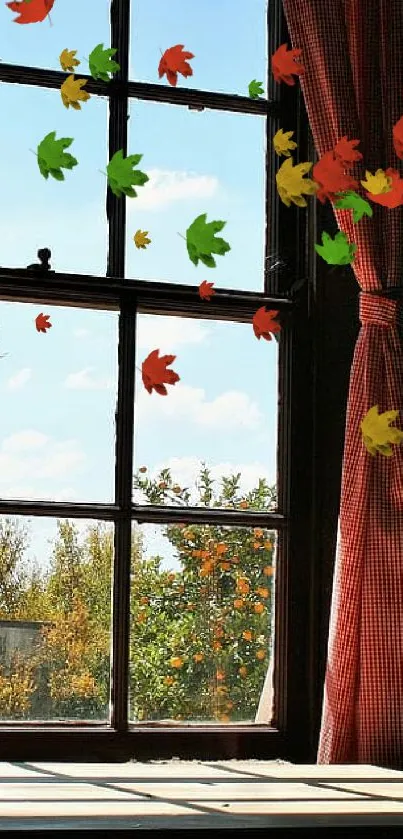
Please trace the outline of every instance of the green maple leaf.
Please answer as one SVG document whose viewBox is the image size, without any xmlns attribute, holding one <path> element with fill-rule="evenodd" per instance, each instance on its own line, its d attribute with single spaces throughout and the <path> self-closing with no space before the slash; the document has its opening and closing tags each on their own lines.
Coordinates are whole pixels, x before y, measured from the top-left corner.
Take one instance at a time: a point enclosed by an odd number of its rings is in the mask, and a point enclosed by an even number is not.
<svg viewBox="0 0 403 839">
<path fill-rule="evenodd" d="M 216 262 L 211 253 L 223 255 L 231 249 L 229 244 L 223 239 L 215 236 L 215 234 L 223 229 L 226 223 L 225 221 L 214 221 L 207 223 L 207 214 L 205 213 L 196 218 L 189 227 L 186 232 L 187 251 L 190 259 L 197 267 L 199 260 L 206 266 L 211 268 L 216 267 Z"/>
<path fill-rule="evenodd" d="M 343 232 L 339 231 L 333 240 L 326 231 L 322 233 L 322 245 L 315 244 L 315 250 L 328 264 L 339 265 L 351 264 L 354 258 L 357 247 L 355 243 L 350 243 Z"/>
<path fill-rule="evenodd" d="M 129 197 L 137 197 L 137 194 L 133 186 L 143 186 L 150 178 L 140 170 L 134 170 L 134 167 L 139 163 L 143 156 L 142 154 L 130 155 L 124 158 L 122 148 L 114 154 L 107 167 L 107 171 L 108 181 L 111 191 L 118 197 L 125 195 Z"/>
<path fill-rule="evenodd" d="M 112 60 L 112 56 L 116 54 L 117 50 L 116 48 L 104 49 L 102 43 L 99 43 L 92 51 L 89 56 L 89 67 L 91 75 L 95 79 L 100 79 L 106 82 L 110 81 L 111 79 L 109 75 L 120 70 L 120 66 L 116 61 Z"/>
<path fill-rule="evenodd" d="M 249 85 L 248 87 L 249 93 L 250 98 L 256 99 L 257 98 L 264 93 L 263 85 L 262 83 L 257 81 L 258 80 L 252 80 Z"/>
<path fill-rule="evenodd" d="M 358 194 L 353 191 L 348 191 L 345 193 L 339 193 L 337 197 L 341 198 L 335 204 L 336 209 L 353 209 L 352 218 L 353 224 L 361 220 L 364 215 L 371 217 L 373 216 L 373 210 L 370 204 Z"/>
<path fill-rule="evenodd" d="M 56 141 L 56 131 L 53 131 L 44 137 L 37 147 L 37 156 L 38 164 L 41 174 L 47 179 L 49 175 L 62 182 L 65 178 L 62 168 L 71 169 L 79 163 L 70 153 L 66 153 L 65 149 L 69 147 L 74 140 L 71 138 L 62 138 Z"/>
</svg>

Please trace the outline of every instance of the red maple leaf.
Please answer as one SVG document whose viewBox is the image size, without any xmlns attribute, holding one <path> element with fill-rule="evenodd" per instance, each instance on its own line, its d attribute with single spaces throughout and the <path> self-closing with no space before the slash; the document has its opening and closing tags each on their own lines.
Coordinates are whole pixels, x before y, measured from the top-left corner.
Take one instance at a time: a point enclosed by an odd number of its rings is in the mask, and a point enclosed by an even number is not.
<svg viewBox="0 0 403 839">
<path fill-rule="evenodd" d="M 199 286 L 199 294 L 201 299 L 210 300 L 211 296 L 215 294 L 215 291 L 213 287 L 215 283 L 211 282 L 203 281 Z"/>
<path fill-rule="evenodd" d="M 269 341 L 271 340 L 271 334 L 280 332 L 281 328 L 280 324 L 273 319 L 280 313 L 275 310 L 267 310 L 264 305 L 255 312 L 252 320 L 254 335 L 260 340 L 261 337 Z"/>
<path fill-rule="evenodd" d="M 159 78 L 166 74 L 168 82 L 175 87 L 177 83 L 177 74 L 180 73 L 185 77 L 193 75 L 193 69 L 187 61 L 186 59 L 190 59 L 195 56 L 189 52 L 183 52 L 184 45 L 178 44 L 166 50 L 162 56 L 158 68 Z"/>
<path fill-rule="evenodd" d="M 302 49 L 294 49 L 288 50 L 287 44 L 282 44 L 271 57 L 271 62 L 272 70 L 275 81 L 279 83 L 282 81 L 291 86 L 295 85 L 295 80 L 292 74 L 296 75 L 300 75 L 304 73 L 305 69 L 303 65 L 294 61 L 300 57 Z"/>
<path fill-rule="evenodd" d="M 144 361 L 142 365 L 142 378 L 144 386 L 149 393 L 152 393 L 153 388 L 161 395 L 167 395 L 167 390 L 164 383 L 173 385 L 181 379 L 178 374 L 172 370 L 166 368 L 175 361 L 176 355 L 167 355 L 159 357 L 159 348 L 151 352 Z"/>
<path fill-rule="evenodd" d="M 317 197 L 323 204 L 327 198 L 334 200 L 336 193 L 354 190 L 358 187 L 358 182 L 348 174 L 344 173 L 344 167 L 342 162 L 335 158 L 333 150 L 322 155 L 319 161 L 313 166 L 312 175 L 312 179 L 319 184 L 319 189 L 316 193 Z"/>
<path fill-rule="evenodd" d="M 14 2 L 7 2 L 5 5 L 20 16 L 14 19 L 14 21 L 19 24 L 26 24 L 40 22 L 44 20 L 50 12 L 54 4 L 55 0 L 30 0 L 30 2 L 25 2 L 25 0 L 14 0 Z"/>
<path fill-rule="evenodd" d="M 333 151 L 336 158 L 340 160 L 344 164 L 344 168 L 349 168 L 349 165 L 363 158 L 363 154 L 353 147 L 357 146 L 361 142 L 358 139 L 348 140 L 347 136 L 343 136 L 336 144 Z"/>
<path fill-rule="evenodd" d="M 390 191 L 386 193 L 376 194 L 366 193 L 367 197 L 372 201 L 390 209 L 403 205 L 403 181 L 397 171 L 391 168 L 385 169 L 385 174 L 391 177 L 392 182 Z"/>
<path fill-rule="evenodd" d="M 38 332 L 46 333 L 46 330 L 52 327 L 52 325 L 49 321 L 50 316 L 40 313 L 35 320 L 36 328 Z"/>
<path fill-rule="evenodd" d="M 403 159 L 403 115 L 393 127 L 393 143 L 396 154 L 400 159 Z"/>
</svg>

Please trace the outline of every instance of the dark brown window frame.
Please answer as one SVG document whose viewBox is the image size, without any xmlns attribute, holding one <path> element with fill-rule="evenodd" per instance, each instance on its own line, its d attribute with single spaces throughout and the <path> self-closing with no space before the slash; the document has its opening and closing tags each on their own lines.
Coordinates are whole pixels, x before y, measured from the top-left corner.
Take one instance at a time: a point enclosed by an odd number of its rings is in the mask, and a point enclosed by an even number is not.
<svg viewBox="0 0 403 839">
<path fill-rule="evenodd" d="M 192 286 L 128 279 L 125 275 L 126 201 L 117 198 L 107 189 L 109 245 L 106 279 L 76 274 L 31 275 L 27 270 L 0 268 L 0 299 L 114 310 L 119 312 L 118 389 L 116 436 L 115 504 L 93 504 L 0 500 L 0 514 L 67 517 L 104 520 L 115 523 L 111 689 L 111 724 L 12 723 L 0 725 L 1 754 L 2 760 L 94 760 L 153 759 L 174 756 L 205 759 L 275 757 L 306 761 L 313 759 L 313 618 L 312 523 L 313 380 L 310 332 L 310 283 L 302 283 L 295 294 L 286 287 L 280 269 L 265 270 L 264 292 L 257 293 L 218 289 L 207 310 Z M 160 523 L 177 521 L 271 527 L 278 532 L 279 564 L 276 582 L 275 671 L 275 725 L 223 726 L 142 724 L 128 726 L 130 556 L 132 521 Z M 249 322 L 256 309 L 264 303 L 286 315 L 279 345 L 278 513 L 145 506 L 132 504 L 136 318 L 138 313 L 179 315 L 203 319 Z M 312 213 L 284 207 L 278 199 L 274 175 L 277 165 L 271 139 L 278 127 L 294 128 L 301 159 L 308 159 L 309 132 L 300 89 L 275 84 L 268 66 L 267 100 L 128 81 L 130 0 L 111 0 L 111 45 L 117 48 L 121 70 L 109 85 L 86 76 L 88 92 L 109 97 L 109 155 L 121 148 L 127 153 L 128 106 L 131 98 L 169 103 L 193 109 L 205 108 L 265 116 L 267 129 L 266 254 L 285 256 L 295 281 L 310 276 L 313 269 L 306 245 L 312 234 Z M 0 82 L 59 88 L 65 76 L 61 72 L 0 63 Z M 268 0 L 268 55 L 289 39 L 280 0 Z"/>
</svg>

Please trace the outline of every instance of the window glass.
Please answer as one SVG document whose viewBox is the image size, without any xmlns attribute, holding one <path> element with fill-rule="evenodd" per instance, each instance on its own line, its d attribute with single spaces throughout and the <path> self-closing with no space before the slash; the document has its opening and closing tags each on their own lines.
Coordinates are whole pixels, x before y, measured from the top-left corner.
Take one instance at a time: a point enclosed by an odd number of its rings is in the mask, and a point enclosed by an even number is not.
<svg viewBox="0 0 403 839">
<path fill-rule="evenodd" d="M 0 720 L 80 720 L 109 720 L 109 691 L 111 600 L 111 573 L 113 558 L 113 527 L 105 523 L 69 520 L 9 518 L 2 516 L 0 520 Z"/>
<path fill-rule="evenodd" d="M 215 283 L 216 287 L 263 291 L 265 204 L 265 119 L 257 116 L 211 111 L 198 112 L 182 107 L 146 102 L 132 101 L 130 105 L 129 138 L 129 153 L 144 155 L 138 167 L 149 176 L 149 181 L 138 189 L 137 197 L 127 199 L 127 276 L 132 279 L 158 280 L 197 285 L 204 280 Z M 213 220 L 226 221 L 225 227 L 217 235 L 230 245 L 231 251 L 215 257 L 216 267 L 210 268 L 200 262 L 195 266 L 189 258 L 186 245 L 186 231 L 195 219 L 206 212 L 208 223 Z M 151 242 L 144 250 L 135 246 L 133 237 L 138 229 L 148 232 Z"/>
<path fill-rule="evenodd" d="M 277 341 L 256 340 L 251 324 L 146 315 L 140 315 L 138 320 L 135 420 L 135 451 L 134 501 L 139 503 L 170 504 L 273 509 L 275 499 L 277 432 Z M 167 385 L 168 394 L 148 393 L 143 384 L 141 372 L 142 363 L 155 348 L 160 348 L 160 354 L 176 354 L 171 367 L 181 378 L 175 385 Z"/>
<path fill-rule="evenodd" d="M 180 524 L 167 526 L 141 525 L 134 528 L 132 548 L 130 670 L 130 718 L 133 722 L 147 720 L 172 720 L 214 722 L 254 722 L 261 703 L 270 704 L 271 683 L 268 672 L 272 651 L 272 625 L 275 566 L 274 561 L 275 534 L 267 529 Z"/>
<path fill-rule="evenodd" d="M 264 91 L 267 72 L 266 30 L 267 0 L 222 0 L 218 3 L 213 0 L 172 0 L 168 3 L 163 0 L 132 0 L 131 7 L 132 28 L 130 78 L 136 80 L 167 84 L 166 75 L 159 79 L 158 68 L 162 52 L 177 44 L 183 44 L 185 51 L 193 53 L 194 58 L 189 60 L 194 75 L 186 77 L 178 74 L 178 86 L 232 93 L 247 96 L 249 82 L 253 79 L 263 82 Z"/>
<path fill-rule="evenodd" d="M 63 49 L 77 50 L 76 59 L 82 61 L 77 70 L 89 75 L 88 57 L 93 48 L 102 41 L 106 47 L 110 47 L 110 0 L 68 0 L 68 3 L 56 0 L 50 14 L 43 22 L 26 25 L 21 25 L 13 22 L 18 15 L 10 10 L 4 2 L 0 4 L 0 55 L 3 62 L 44 68 L 61 71 L 59 56 Z"/>
<path fill-rule="evenodd" d="M 115 430 L 114 423 L 117 383 L 117 314 L 70 307 L 49 306 L 44 303 L 33 304 L 0 302 L 0 388 L 3 407 L 0 417 L 0 496 L 4 498 L 70 501 L 112 502 L 114 497 Z M 51 326 L 45 333 L 36 331 L 36 317 L 41 314 L 48 315 Z"/>
<path fill-rule="evenodd" d="M 106 275 L 107 235 L 106 206 L 106 178 L 104 174 L 107 163 L 107 101 L 95 96 L 83 103 L 81 111 L 64 108 L 59 91 L 14 84 L 0 84 L 0 109 L 7 117 L 2 123 L 0 135 L 0 156 L 5 164 L 2 168 L 2 198 L 0 210 L 0 265 L 9 268 L 24 268 L 36 262 L 38 248 L 49 248 L 52 254 L 51 267 L 58 272 Z M 40 172 L 36 158 L 38 145 L 49 133 L 56 130 L 56 139 L 72 138 L 73 142 L 67 151 L 79 162 L 72 170 L 64 170 L 66 180 L 45 179 Z"/>
</svg>

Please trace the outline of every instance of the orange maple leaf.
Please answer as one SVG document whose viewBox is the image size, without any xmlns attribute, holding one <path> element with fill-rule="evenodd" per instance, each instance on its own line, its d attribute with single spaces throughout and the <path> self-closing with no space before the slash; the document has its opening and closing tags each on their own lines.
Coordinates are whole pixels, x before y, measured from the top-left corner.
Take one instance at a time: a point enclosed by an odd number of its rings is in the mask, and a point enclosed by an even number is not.
<svg viewBox="0 0 403 839">
<path fill-rule="evenodd" d="M 190 59 L 194 57 L 193 53 L 183 51 L 184 45 L 179 44 L 165 50 L 162 56 L 158 68 L 159 78 L 166 74 L 168 82 L 175 87 L 177 83 L 177 74 L 180 73 L 185 77 L 193 75 L 193 69 L 187 61 L 186 59 Z"/>
<path fill-rule="evenodd" d="M 393 127 L 393 143 L 396 154 L 399 158 L 399 159 L 403 159 L 403 115 Z"/>
<path fill-rule="evenodd" d="M 333 151 L 336 158 L 340 160 L 344 165 L 344 167 L 348 169 L 348 165 L 363 158 L 363 154 L 354 148 L 361 142 L 358 139 L 348 140 L 347 136 L 343 136 L 336 144 Z"/>
<path fill-rule="evenodd" d="M 374 194 L 367 192 L 366 194 L 369 199 L 374 202 L 390 209 L 403 205 L 403 181 L 398 172 L 392 168 L 389 168 L 384 171 L 386 175 L 391 178 L 391 189 L 386 193 Z"/>
<path fill-rule="evenodd" d="M 358 181 L 353 178 L 348 174 L 345 175 L 343 163 L 339 160 L 335 158 L 333 150 L 323 154 L 319 161 L 313 166 L 312 175 L 312 179 L 319 184 L 319 188 L 316 193 L 317 197 L 323 204 L 327 198 L 332 201 L 337 193 L 354 190 L 358 187 Z"/>
<path fill-rule="evenodd" d="M 6 2 L 6 6 L 19 15 L 19 17 L 15 18 L 13 22 L 20 24 L 26 24 L 40 22 L 44 20 L 50 12 L 54 4 L 55 0 L 30 0 L 30 2 L 25 2 L 25 0 L 14 0 L 14 2 Z"/>
<path fill-rule="evenodd" d="M 211 296 L 215 294 L 215 291 L 213 287 L 215 283 L 204 281 L 199 285 L 199 294 L 201 299 L 210 300 Z"/>
<path fill-rule="evenodd" d="M 50 316 L 40 313 L 35 320 L 36 328 L 38 332 L 46 333 L 46 330 L 52 327 L 52 325 L 49 321 Z"/>
<path fill-rule="evenodd" d="M 291 86 L 295 85 L 295 80 L 292 74 L 297 75 L 302 75 L 305 71 L 304 66 L 296 61 L 300 56 L 302 51 L 301 49 L 294 49 L 288 50 L 287 44 L 282 44 L 271 57 L 271 62 L 272 70 L 275 81 L 279 83 L 282 81 Z"/>
<path fill-rule="evenodd" d="M 278 315 L 278 311 L 274 310 L 267 310 L 264 305 L 255 312 L 252 320 L 254 335 L 260 340 L 261 337 L 269 341 L 271 340 L 271 334 L 280 332 L 281 328 L 280 324 L 273 319 Z"/>
<path fill-rule="evenodd" d="M 153 389 L 161 395 L 167 395 L 167 389 L 164 383 L 173 385 L 181 379 L 178 374 L 172 370 L 166 368 L 173 363 L 176 358 L 176 355 L 167 355 L 159 357 L 159 348 L 151 352 L 144 361 L 142 365 L 142 378 L 145 389 L 151 394 Z"/>
</svg>

